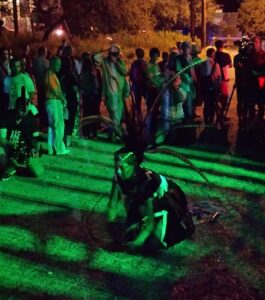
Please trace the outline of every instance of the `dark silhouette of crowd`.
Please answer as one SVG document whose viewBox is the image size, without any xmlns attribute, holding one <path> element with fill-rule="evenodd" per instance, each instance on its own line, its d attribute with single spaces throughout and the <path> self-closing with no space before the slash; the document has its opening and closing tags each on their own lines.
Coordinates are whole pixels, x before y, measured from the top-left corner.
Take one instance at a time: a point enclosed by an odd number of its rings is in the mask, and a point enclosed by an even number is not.
<svg viewBox="0 0 265 300">
<path fill-rule="evenodd" d="M 224 45 L 222 41 L 216 41 L 215 46 L 207 49 L 207 59 L 203 60 L 199 57 L 200 51 L 199 47 L 186 42 L 179 42 L 167 52 L 160 53 L 159 48 L 151 48 L 147 60 L 145 50 L 138 47 L 135 51 L 136 58 L 128 69 L 119 45 L 113 45 L 104 52 L 93 54 L 86 52 L 82 53 L 80 57 L 75 56 L 72 46 L 64 40 L 58 49 L 56 56 L 52 56 L 44 46 L 38 48 L 36 57 L 32 55 L 32 50 L 28 44 L 23 47 L 19 56 L 13 57 L 10 49 L 4 47 L 0 48 L 0 114 L 1 136 L 2 140 L 11 138 L 7 133 L 10 129 L 6 121 L 14 111 L 18 110 L 16 103 L 20 98 L 20 105 L 24 100 L 23 114 L 16 114 L 24 117 L 29 114 L 31 118 L 36 119 L 40 132 L 47 132 L 47 147 L 49 155 L 67 155 L 73 142 L 71 136 L 80 134 L 83 138 L 96 139 L 99 127 L 95 124 L 90 124 L 84 127 L 81 133 L 77 130 L 81 118 L 101 114 L 103 101 L 110 119 L 117 125 L 122 125 L 125 99 L 129 97 L 130 93 L 135 97 L 135 111 L 141 119 L 143 113 L 150 113 L 150 119 L 148 123 L 148 129 L 151 133 L 164 132 L 165 138 L 175 143 L 173 125 L 186 124 L 193 124 L 198 122 L 198 112 L 197 107 L 203 105 L 203 114 L 201 118 L 207 126 L 217 125 L 224 127 L 228 119 L 227 114 L 230 105 L 229 70 L 232 66 L 232 61 L 230 55 L 224 51 Z M 241 51 L 234 59 L 236 77 L 235 88 L 237 88 L 237 110 L 239 126 L 242 130 L 246 128 L 247 124 L 255 119 L 263 120 L 264 116 L 265 90 L 265 54 L 259 37 L 255 37 L 253 47 L 246 58 Z M 116 139 L 115 133 L 108 128 L 108 138 L 113 141 Z"/>
</svg>

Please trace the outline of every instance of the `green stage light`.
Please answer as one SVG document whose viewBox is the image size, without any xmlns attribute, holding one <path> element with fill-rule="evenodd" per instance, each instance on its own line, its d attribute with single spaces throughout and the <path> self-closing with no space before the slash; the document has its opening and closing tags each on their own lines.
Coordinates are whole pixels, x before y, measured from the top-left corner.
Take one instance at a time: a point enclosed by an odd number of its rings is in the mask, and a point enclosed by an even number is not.
<svg viewBox="0 0 265 300">
<path fill-rule="evenodd" d="M 25 291 L 33 295 L 31 299 L 43 293 L 56 297 L 63 297 L 67 299 L 93 299 L 93 297 L 101 297 L 101 299 L 108 299 L 110 295 L 106 288 L 102 286 L 102 284 L 89 279 L 85 276 L 82 276 L 77 273 L 73 273 L 66 270 L 62 270 L 45 264 L 34 263 L 29 260 L 18 258 L 12 255 L 0 252 L 0 286 L 5 288 L 23 291 Z"/>
<path fill-rule="evenodd" d="M 78 242 L 74 242 L 59 236 L 51 236 L 48 240 L 45 246 L 45 251 L 48 256 L 52 256 L 61 261 L 65 261 L 78 262 L 85 260 L 87 255 L 87 246 L 83 243 Z"/>
<path fill-rule="evenodd" d="M 28 203 L 23 201 L 20 201 L 21 196 L 18 194 L 14 197 L 9 197 L 5 194 L 7 193 L 2 193 L 0 192 L 1 201 L 0 202 L 0 216 L 10 216 L 25 215 L 23 216 L 29 215 L 34 216 L 32 215 L 37 215 L 42 213 L 55 212 L 63 211 L 64 210 L 47 204 L 34 203 Z"/>
<path fill-rule="evenodd" d="M 38 241 L 34 234 L 27 230 L 14 226 L 7 226 L 2 225 L 1 227 L 0 225 L 0 247 L 2 247 L 17 250 L 34 250 L 38 243 Z"/>
</svg>

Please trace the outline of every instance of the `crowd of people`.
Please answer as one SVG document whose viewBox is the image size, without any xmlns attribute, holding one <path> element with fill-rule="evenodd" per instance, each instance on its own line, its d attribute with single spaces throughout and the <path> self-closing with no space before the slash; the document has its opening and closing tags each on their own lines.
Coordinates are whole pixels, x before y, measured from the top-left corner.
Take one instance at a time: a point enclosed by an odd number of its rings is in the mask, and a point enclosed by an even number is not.
<svg viewBox="0 0 265 300">
<path fill-rule="evenodd" d="M 64 40 L 58 49 L 56 56 L 51 56 L 46 47 L 39 47 L 37 55 L 33 56 L 29 45 L 25 46 L 19 56 L 13 57 L 11 50 L 4 47 L 0 48 L 0 128 L 2 144 L 7 148 L 18 148 L 26 143 L 31 152 L 32 139 L 36 139 L 39 131 L 47 131 L 47 147 L 49 155 L 67 155 L 72 142 L 71 138 L 76 125 L 81 117 L 101 114 L 101 102 L 103 101 L 113 123 L 121 126 L 124 116 L 124 106 L 129 95 L 133 95 L 134 101 L 134 110 L 140 117 L 144 111 L 151 115 L 147 130 L 154 133 L 161 129 L 167 136 L 174 124 L 192 124 L 197 117 L 196 107 L 203 105 L 203 120 L 206 125 L 213 125 L 218 123 L 223 126 L 227 120 L 226 113 L 229 106 L 229 69 L 233 67 L 230 55 L 224 51 L 224 43 L 220 40 L 216 41 L 215 46 L 207 49 L 207 60 L 202 60 L 199 56 L 200 48 L 187 42 L 177 42 L 175 47 L 171 48 L 169 52 L 163 52 L 160 59 L 160 51 L 157 47 L 150 49 L 148 61 L 144 49 L 138 47 L 135 51 L 136 58 L 129 68 L 126 64 L 120 47 L 114 44 L 108 49 L 100 53 L 92 54 L 84 51 L 79 58 L 74 56 L 73 47 Z M 239 53 L 234 59 L 238 103 L 237 108 L 239 127 L 244 128 L 249 120 L 256 118 L 263 119 L 264 115 L 265 83 L 265 53 L 262 49 L 260 37 L 254 37 L 253 49 L 247 52 L 241 47 Z M 97 127 L 94 123 L 84 127 L 82 131 L 82 138 L 97 138 Z M 34 129 L 31 133 L 25 132 L 24 119 L 34 120 Z M 110 128 L 107 135 L 111 141 L 116 139 L 115 133 Z M 9 178 L 10 173 L 14 173 L 14 168 L 7 174 L 2 174 L 2 178 Z M 14 149 L 10 152 L 9 157 L 14 156 Z M 16 142 L 12 141 L 16 135 Z M 32 173 L 38 173 L 35 169 Z"/>
<path fill-rule="evenodd" d="M 36 57 L 32 57 L 30 46 L 25 46 L 19 57 L 12 57 L 9 49 L 2 47 L 0 51 L 0 169 L 2 180 L 7 180 L 17 172 L 37 177 L 42 175 L 44 171 L 40 161 L 41 152 L 40 139 L 40 132 L 47 132 L 47 155 L 67 155 L 71 146 L 73 132 L 81 118 L 101 115 L 101 104 L 103 100 L 112 124 L 119 127 L 126 124 L 125 110 L 126 100 L 131 95 L 135 120 L 142 120 L 143 112 L 149 116 L 146 126 L 149 135 L 154 135 L 158 132 L 164 133 L 165 142 L 175 143 L 181 136 L 171 129 L 176 125 L 195 123 L 197 116 L 196 107 L 203 105 L 203 121 L 209 127 L 216 125 L 225 126 L 231 98 L 229 89 L 230 73 L 233 64 L 230 55 L 224 51 L 224 43 L 219 39 L 214 46 L 207 49 L 207 59 L 203 60 L 199 57 L 200 51 L 198 47 L 187 42 L 179 42 L 168 52 L 163 52 L 159 61 L 160 50 L 152 47 L 149 52 L 149 59 L 145 61 L 145 51 L 141 47 L 135 50 L 136 58 L 128 69 L 119 45 L 113 45 L 104 52 L 93 54 L 85 51 L 78 60 L 74 55 L 73 48 L 64 41 L 57 51 L 57 55 L 51 57 L 45 47 L 39 47 Z M 143 155 L 147 147 L 144 135 L 140 140 L 137 130 L 131 130 L 132 135 L 121 149 L 115 152 L 115 171 L 107 214 L 110 224 L 116 224 L 119 201 L 123 199 L 127 214 L 124 228 L 123 241 L 129 249 L 151 251 L 172 246 L 191 236 L 195 229 L 185 195 L 180 187 L 165 177 L 141 166 Z M 239 51 L 234 60 L 237 95 L 237 109 L 239 128 L 244 130 L 249 122 L 255 119 L 264 120 L 265 84 L 265 53 L 262 49 L 260 37 L 255 37 L 252 44 L 240 44 Z M 91 122 L 82 128 L 82 138 L 97 139 L 98 125 Z M 108 138 L 113 141 L 117 138 L 117 134 L 111 125 L 108 129 Z"/>
</svg>

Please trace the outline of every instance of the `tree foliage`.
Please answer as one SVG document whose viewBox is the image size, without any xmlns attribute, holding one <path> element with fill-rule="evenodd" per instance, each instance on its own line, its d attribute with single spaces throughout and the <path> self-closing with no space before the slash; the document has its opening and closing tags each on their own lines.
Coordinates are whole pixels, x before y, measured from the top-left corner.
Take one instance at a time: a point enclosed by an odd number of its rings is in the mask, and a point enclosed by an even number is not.
<svg viewBox="0 0 265 300">
<path fill-rule="evenodd" d="M 264 1 L 250 0 L 244 0 L 241 5 L 239 11 L 238 25 L 243 32 L 250 35 L 265 33 L 265 8 Z"/>
<path fill-rule="evenodd" d="M 190 22 L 190 0 L 100 0 L 41 0 L 37 6 L 43 21 L 48 28 L 53 27 L 61 20 L 66 20 L 73 34 L 77 34 L 81 36 L 86 36 L 95 35 L 99 33 L 105 33 L 109 34 L 121 31 L 126 31 L 135 32 L 143 30 L 155 29 L 159 30 L 178 29 L 182 29 L 189 26 Z M 214 0 L 208 0 L 207 3 L 208 16 L 213 16 L 213 10 L 217 8 Z M 197 0 L 196 12 L 198 25 L 200 22 L 200 5 L 201 1 Z M 58 12 L 58 3 L 60 1 L 61 8 Z M 211 21 L 210 17 L 207 21 Z"/>
<path fill-rule="evenodd" d="M 181 29 L 189 24 L 190 12 L 189 1 L 185 0 L 174 1 L 170 0 L 158 0 L 154 2 L 154 6 L 153 4 L 152 11 L 153 21 L 155 29 L 163 30 L 167 29 L 171 29 L 173 27 Z"/>
</svg>

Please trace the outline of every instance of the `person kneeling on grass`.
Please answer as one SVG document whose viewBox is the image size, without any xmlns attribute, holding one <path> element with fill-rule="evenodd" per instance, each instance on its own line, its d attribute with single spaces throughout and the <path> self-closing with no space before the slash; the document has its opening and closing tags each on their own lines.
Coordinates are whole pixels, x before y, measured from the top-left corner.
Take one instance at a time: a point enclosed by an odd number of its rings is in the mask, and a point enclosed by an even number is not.
<svg viewBox="0 0 265 300">
<path fill-rule="evenodd" d="M 0 121 L 0 145 L 1 151 L 0 172 L 1 180 L 4 181 L 9 179 L 17 172 L 24 175 L 37 177 L 41 175 L 44 171 L 43 167 L 40 162 L 39 156 L 40 152 L 39 138 L 39 134 L 36 117 L 32 113 L 30 110 L 29 101 L 21 97 L 16 100 L 15 109 L 9 112 L 7 116 Z"/>
<path fill-rule="evenodd" d="M 163 176 L 141 167 L 142 158 L 135 153 L 125 148 L 123 148 L 115 153 L 115 172 L 110 199 L 108 207 L 108 220 L 112 223 L 117 220 L 117 208 L 121 199 L 124 199 L 126 209 L 127 213 L 124 236 L 124 244 L 131 250 L 142 250 L 145 252 L 152 252 L 156 250 L 172 246 L 191 236 L 195 231 L 191 215 L 188 211 L 186 197 L 182 190 L 172 181 L 167 179 Z"/>
</svg>

